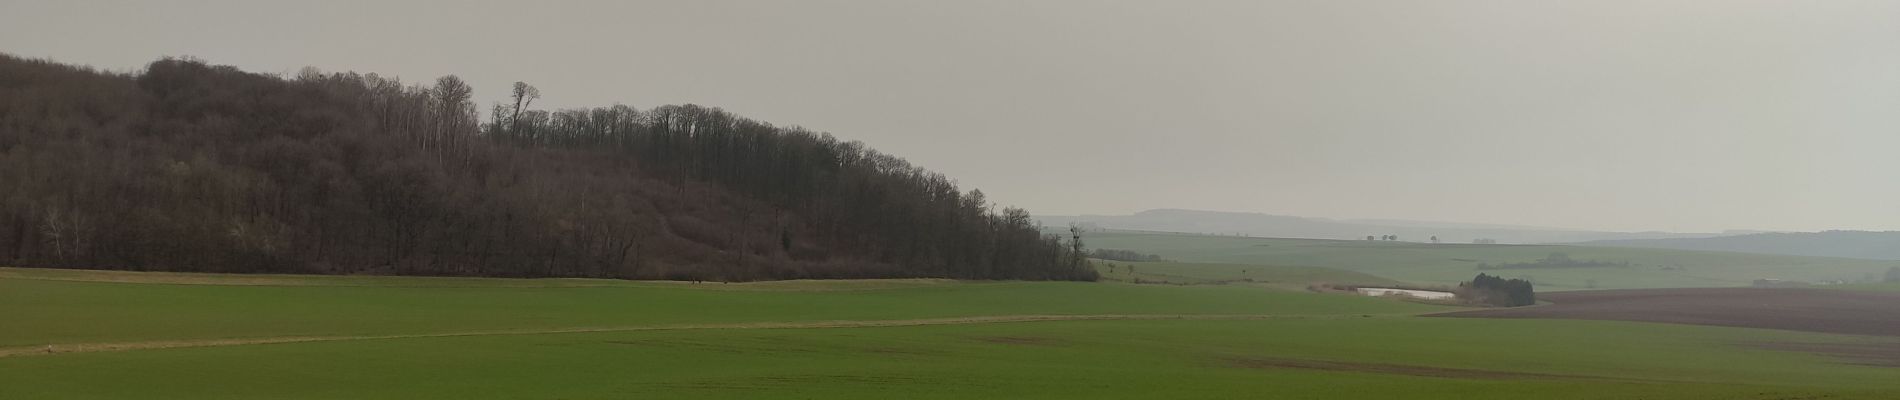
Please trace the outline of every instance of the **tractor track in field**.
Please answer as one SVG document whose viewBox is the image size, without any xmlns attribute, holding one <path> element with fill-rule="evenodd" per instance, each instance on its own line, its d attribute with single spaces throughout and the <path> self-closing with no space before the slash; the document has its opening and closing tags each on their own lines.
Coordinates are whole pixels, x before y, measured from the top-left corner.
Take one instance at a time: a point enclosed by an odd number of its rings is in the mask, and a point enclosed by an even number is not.
<svg viewBox="0 0 1900 400">
<path fill-rule="evenodd" d="M 31 346 L 0 347 L 0 358 L 28 356 L 158 349 L 187 348 L 339 341 L 526 335 L 578 333 L 701 330 L 862 328 L 1062 321 L 1157 320 L 1251 320 L 1338 317 L 1301 315 L 1199 315 L 1165 314 L 1139 315 L 1108 314 L 1104 315 L 1017 315 L 885 320 L 843 320 L 788 322 L 763 322 L 651 325 L 645 326 L 540 329 L 471 331 L 415 334 L 316 336 L 295 336 L 213 339 L 198 339 L 105 343 L 80 343 Z"/>
</svg>

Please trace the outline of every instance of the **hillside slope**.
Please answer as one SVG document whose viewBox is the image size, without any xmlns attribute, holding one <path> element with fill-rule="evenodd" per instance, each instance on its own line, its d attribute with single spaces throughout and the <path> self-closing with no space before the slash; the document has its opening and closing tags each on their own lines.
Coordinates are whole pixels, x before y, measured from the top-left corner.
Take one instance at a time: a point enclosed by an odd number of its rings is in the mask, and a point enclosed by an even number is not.
<svg viewBox="0 0 1900 400">
<path fill-rule="evenodd" d="M 736 280 L 813 278 L 934 277 L 989 279 L 1093 279 L 1093 271 L 1054 236 L 1040 234 L 1020 208 L 995 211 L 979 191 L 962 192 L 946 177 L 827 134 L 771 126 L 711 108 L 688 105 L 639 110 L 624 106 L 547 112 L 530 108 L 538 93 L 524 83 L 486 125 L 479 122 L 471 88 L 451 74 L 423 87 L 371 74 L 303 72 L 294 77 L 255 74 L 193 60 L 161 59 L 138 73 L 120 74 L 0 55 L 0 265 L 180 271 Z"/>
<path fill-rule="evenodd" d="M 1766 233 L 1722 237 L 1634 240 L 1606 240 L 1585 242 L 1581 245 L 1598 246 L 1652 248 L 1734 252 L 1889 260 L 1900 260 L 1900 232 L 1892 231 L 1877 232 L 1867 231 L 1827 231 L 1823 232 Z"/>
</svg>

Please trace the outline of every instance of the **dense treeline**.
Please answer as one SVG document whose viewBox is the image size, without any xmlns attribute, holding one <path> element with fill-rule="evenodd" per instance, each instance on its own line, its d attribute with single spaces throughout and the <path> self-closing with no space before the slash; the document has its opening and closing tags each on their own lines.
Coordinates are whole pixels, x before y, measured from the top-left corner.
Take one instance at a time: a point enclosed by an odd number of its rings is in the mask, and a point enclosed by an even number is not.
<svg viewBox="0 0 1900 400">
<path fill-rule="evenodd" d="M 1532 283 L 1526 280 L 1518 279 L 1507 279 L 1480 273 L 1470 282 L 1462 283 L 1456 293 L 1460 297 L 1474 303 L 1505 307 L 1510 307 L 1534 305 L 1536 300 Z"/>
<path fill-rule="evenodd" d="M 110 74 L 48 62 L 0 56 L 0 263 L 30 266 L 186 271 L 596 277 L 727 280 L 870 277 L 1093 280 L 1095 272 L 1058 236 L 1042 234 L 1021 208 L 994 209 L 980 191 L 963 192 L 949 179 L 854 142 L 796 128 L 776 127 L 711 108 L 688 105 L 639 110 L 623 106 L 550 112 L 530 108 L 538 93 L 522 83 L 486 124 L 480 123 L 470 86 L 451 75 L 421 86 L 371 74 L 303 72 L 293 77 L 258 75 L 192 60 L 163 59 L 134 74 Z"/>
</svg>

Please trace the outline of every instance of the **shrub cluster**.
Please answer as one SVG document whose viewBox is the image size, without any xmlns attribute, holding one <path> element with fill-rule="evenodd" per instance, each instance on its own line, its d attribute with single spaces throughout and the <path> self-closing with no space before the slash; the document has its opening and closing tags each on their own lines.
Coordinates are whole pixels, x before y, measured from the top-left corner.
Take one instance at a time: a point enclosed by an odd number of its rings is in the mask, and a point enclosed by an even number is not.
<svg viewBox="0 0 1900 400">
<path fill-rule="evenodd" d="M 1480 273 L 1471 282 L 1461 283 L 1456 293 L 1459 297 L 1473 303 L 1504 307 L 1526 306 L 1535 304 L 1536 300 L 1532 283 L 1526 280 L 1518 279 L 1507 279 Z"/>
</svg>

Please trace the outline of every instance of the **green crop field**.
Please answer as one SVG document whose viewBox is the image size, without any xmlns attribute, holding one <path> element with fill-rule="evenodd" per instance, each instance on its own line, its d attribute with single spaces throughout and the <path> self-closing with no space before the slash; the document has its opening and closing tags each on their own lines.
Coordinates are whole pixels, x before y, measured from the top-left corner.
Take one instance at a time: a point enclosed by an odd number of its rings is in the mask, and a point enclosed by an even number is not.
<svg viewBox="0 0 1900 400">
<path fill-rule="evenodd" d="M 1159 255 L 1170 261 L 1240 265 L 1320 267 L 1356 272 L 1393 280 L 1426 285 L 1452 285 L 1483 273 L 1533 280 L 1540 291 L 1595 289 L 1749 286 L 1755 279 L 1778 279 L 1811 282 L 1838 281 L 1854 282 L 1875 279 L 1900 261 L 1888 261 L 1675 250 L 1555 245 L 1493 245 L 1302 239 L 1258 238 L 1165 233 L 1111 231 L 1089 233 L 1084 237 L 1090 247 L 1129 250 Z M 1574 259 L 1617 263 L 1628 262 L 1630 266 L 1478 270 L 1477 264 L 1524 263 L 1544 258 L 1553 253 L 1563 253 Z"/>
<path fill-rule="evenodd" d="M 259 276 L 0 269 L 0 398 L 277 399 L 316 398 L 498 398 L 525 399 L 656 398 L 1120 398 L 1690 399 L 1893 398 L 1900 395 L 1900 368 L 1861 365 L 1823 355 L 1771 349 L 1763 343 L 1887 343 L 1887 338 L 1621 322 L 1425 318 L 1414 315 L 1454 308 L 1375 298 L 1281 290 L 1250 285 L 1139 285 L 1112 283 L 963 282 L 928 280 L 697 284 L 578 280 Z M 1359 276 L 1315 269 L 1257 271 L 1282 278 Z"/>
</svg>

